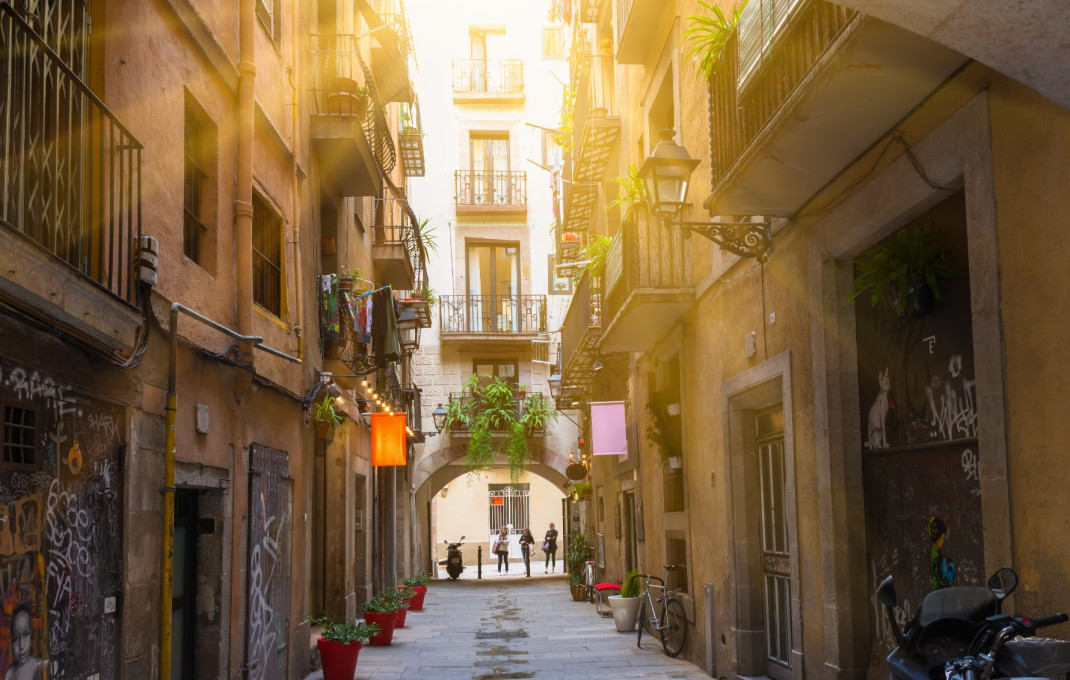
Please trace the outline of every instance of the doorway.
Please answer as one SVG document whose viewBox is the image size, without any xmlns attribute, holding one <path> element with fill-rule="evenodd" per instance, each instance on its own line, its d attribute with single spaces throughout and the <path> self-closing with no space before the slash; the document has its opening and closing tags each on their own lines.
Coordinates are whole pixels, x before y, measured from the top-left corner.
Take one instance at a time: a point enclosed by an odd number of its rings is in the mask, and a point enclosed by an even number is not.
<svg viewBox="0 0 1070 680">
<path fill-rule="evenodd" d="M 176 489 L 174 498 L 175 514 L 173 553 L 172 626 L 173 639 L 171 661 L 171 677 L 177 680 L 193 680 L 195 676 L 194 660 L 195 644 L 197 545 L 198 491 L 190 489 Z"/>
<path fill-rule="evenodd" d="M 470 332 L 511 333 L 519 331 L 519 315 L 518 302 L 520 293 L 519 260 L 519 245 L 515 243 L 496 244 L 469 244 L 468 249 L 467 276 L 468 282 L 468 319 Z"/>
<path fill-rule="evenodd" d="M 760 507 L 760 534 L 763 606 L 766 642 L 767 673 L 770 678 L 786 680 L 790 677 L 791 664 L 790 653 L 792 641 L 790 607 L 791 598 L 790 551 L 787 534 L 787 519 L 784 498 L 785 494 L 783 408 L 778 406 L 757 414 L 754 418 Z"/>
</svg>

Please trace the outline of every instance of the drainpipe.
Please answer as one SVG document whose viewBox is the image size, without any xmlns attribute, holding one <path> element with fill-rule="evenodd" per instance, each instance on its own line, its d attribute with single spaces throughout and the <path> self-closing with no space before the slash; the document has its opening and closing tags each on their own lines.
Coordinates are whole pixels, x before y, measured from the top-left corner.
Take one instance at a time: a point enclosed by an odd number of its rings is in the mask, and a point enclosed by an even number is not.
<svg viewBox="0 0 1070 680">
<path fill-rule="evenodd" d="M 253 157 L 255 58 L 255 0 L 239 0 L 239 60 L 238 107 L 236 125 L 237 140 L 236 157 L 236 186 L 234 206 L 236 314 L 238 333 L 246 337 L 251 336 L 253 327 L 252 250 L 252 177 Z M 242 372 L 235 381 L 235 398 L 240 399 L 251 383 L 252 375 Z M 253 365 L 252 342 L 241 341 L 238 348 L 238 361 Z"/>
<path fill-rule="evenodd" d="M 180 312 L 238 341 L 292 362 L 300 363 L 299 359 L 262 344 L 262 337 L 244 335 L 234 331 L 178 303 L 172 303 L 169 316 L 168 391 L 166 400 L 165 419 L 164 480 L 161 490 L 163 496 L 163 531 L 162 542 L 160 647 L 159 662 L 160 680 L 171 680 L 172 632 L 172 607 L 174 564 L 173 559 L 174 525 L 175 463 L 177 419 L 177 385 L 178 321 Z"/>
</svg>

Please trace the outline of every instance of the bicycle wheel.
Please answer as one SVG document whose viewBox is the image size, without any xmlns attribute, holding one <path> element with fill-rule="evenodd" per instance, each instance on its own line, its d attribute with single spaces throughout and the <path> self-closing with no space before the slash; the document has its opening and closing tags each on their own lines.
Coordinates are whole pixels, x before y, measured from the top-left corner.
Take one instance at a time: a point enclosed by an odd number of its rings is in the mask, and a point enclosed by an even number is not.
<svg viewBox="0 0 1070 680">
<path fill-rule="evenodd" d="M 646 597 L 642 598 L 638 612 L 638 623 L 637 627 L 638 631 L 637 640 L 637 647 L 641 647 L 641 640 L 647 616 L 646 612 L 647 606 Z"/>
<path fill-rule="evenodd" d="M 660 631 L 662 644 L 667 655 L 676 658 L 682 651 L 686 641 L 687 625 L 686 618 L 682 604 L 678 600 L 670 599 L 666 601 L 662 622 L 662 626 Z"/>
</svg>

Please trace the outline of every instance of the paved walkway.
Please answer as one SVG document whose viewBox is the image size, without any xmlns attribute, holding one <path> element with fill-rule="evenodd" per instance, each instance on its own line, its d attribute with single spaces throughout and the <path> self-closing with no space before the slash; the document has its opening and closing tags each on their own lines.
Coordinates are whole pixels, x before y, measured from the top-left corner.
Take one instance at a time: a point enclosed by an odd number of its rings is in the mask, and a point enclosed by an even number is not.
<svg viewBox="0 0 1070 680">
<path fill-rule="evenodd" d="M 470 571 L 456 581 L 434 580 L 429 587 L 423 612 L 409 612 L 406 627 L 395 632 L 393 645 L 386 647 L 365 646 L 358 659 L 356 680 L 452 680 L 587 679 L 595 677 L 709 679 L 696 665 L 664 655 L 660 642 L 644 635 L 641 649 L 636 647 L 636 632 L 617 633 L 611 618 L 600 618 L 591 604 L 572 602 L 564 575 L 543 576 L 541 565 L 536 576 L 525 578 L 521 569 L 499 577 L 484 570 L 484 578 L 478 581 Z M 319 670 L 305 680 L 323 680 Z"/>
</svg>

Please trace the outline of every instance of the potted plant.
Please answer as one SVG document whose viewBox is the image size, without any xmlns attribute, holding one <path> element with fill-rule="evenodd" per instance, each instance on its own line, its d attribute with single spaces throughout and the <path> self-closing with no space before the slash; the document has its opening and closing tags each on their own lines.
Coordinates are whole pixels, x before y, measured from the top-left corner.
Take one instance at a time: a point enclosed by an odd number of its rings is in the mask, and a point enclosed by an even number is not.
<svg viewBox="0 0 1070 680">
<path fill-rule="evenodd" d="M 650 418 L 650 423 L 647 428 L 647 437 L 651 444 L 657 448 L 662 467 L 678 468 L 682 465 L 674 464 L 673 459 L 681 460 L 681 447 L 679 427 L 674 425 L 669 414 L 669 405 L 666 395 L 659 391 L 655 391 L 650 396 L 646 408 Z"/>
<path fill-rule="evenodd" d="M 631 632 L 635 629 L 640 601 L 639 596 L 640 586 L 637 570 L 632 570 L 626 573 L 619 595 L 612 595 L 607 598 L 613 617 L 617 632 Z"/>
<path fill-rule="evenodd" d="M 378 625 L 352 621 L 336 622 L 320 617 L 311 621 L 323 628 L 316 642 L 321 657 L 324 680 L 352 680 L 360 651 L 364 643 L 379 630 Z"/>
<path fill-rule="evenodd" d="M 332 442 L 335 431 L 339 430 L 344 434 L 345 430 L 343 426 L 345 417 L 336 407 L 335 397 L 328 397 L 317 403 L 314 410 L 313 421 L 314 437 Z"/>
<path fill-rule="evenodd" d="M 720 7 L 710 5 L 699 0 L 699 5 L 706 10 L 706 14 L 691 15 L 687 19 L 688 26 L 680 35 L 679 43 L 687 43 L 690 48 L 686 56 L 697 61 L 696 76 L 703 75 L 707 81 L 711 80 L 727 43 L 737 26 L 741 11 L 735 6 L 727 16 Z"/>
<path fill-rule="evenodd" d="M 415 595 L 411 598 L 409 609 L 413 611 L 421 611 L 423 607 L 428 585 L 430 581 L 430 574 L 417 574 L 417 575 L 403 579 L 403 585 L 413 589 Z"/>
<path fill-rule="evenodd" d="M 578 500 L 589 495 L 592 490 L 592 484 L 587 481 L 580 481 L 573 483 L 570 489 L 570 494 L 574 500 Z"/>
<path fill-rule="evenodd" d="M 889 238 L 865 251 L 860 259 L 855 261 L 856 273 L 851 299 L 867 293 L 873 306 L 882 301 L 889 302 L 901 318 L 929 313 L 935 301 L 943 300 L 939 280 L 956 278 L 959 274 L 950 262 L 949 246 L 945 229 L 931 222 L 928 226 L 901 229 Z"/>
<path fill-rule="evenodd" d="M 569 571 L 569 584 L 571 596 L 575 602 L 582 602 L 586 596 L 586 562 L 591 550 L 591 542 L 584 533 L 577 533 L 572 536 L 566 555 L 566 560 Z"/>
<path fill-rule="evenodd" d="M 621 219 L 626 220 L 630 218 L 634 210 L 639 209 L 645 210 L 649 202 L 644 182 L 638 175 L 638 167 L 634 164 L 628 164 L 627 174 L 613 178 L 619 187 L 617 197 L 606 206 L 607 210 L 620 206 L 624 206 Z"/>
<path fill-rule="evenodd" d="M 355 80 L 345 77 L 338 77 L 334 79 L 333 88 L 327 95 L 328 111 L 332 114 L 362 116 L 367 110 L 369 102 L 369 91 L 367 87 L 360 86 Z"/>
<path fill-rule="evenodd" d="M 405 627 L 406 620 L 411 598 L 415 595 L 415 590 L 403 585 L 399 587 L 388 589 L 382 592 L 380 597 L 392 603 L 395 607 L 396 622 L 395 629 Z"/>
<path fill-rule="evenodd" d="M 377 596 L 364 604 L 362 608 L 364 620 L 368 623 L 378 625 L 378 633 L 369 637 L 369 643 L 373 646 L 386 646 L 391 645 L 394 631 L 397 621 L 397 610 L 401 607 L 395 602 L 385 599 L 381 596 Z"/>
</svg>

